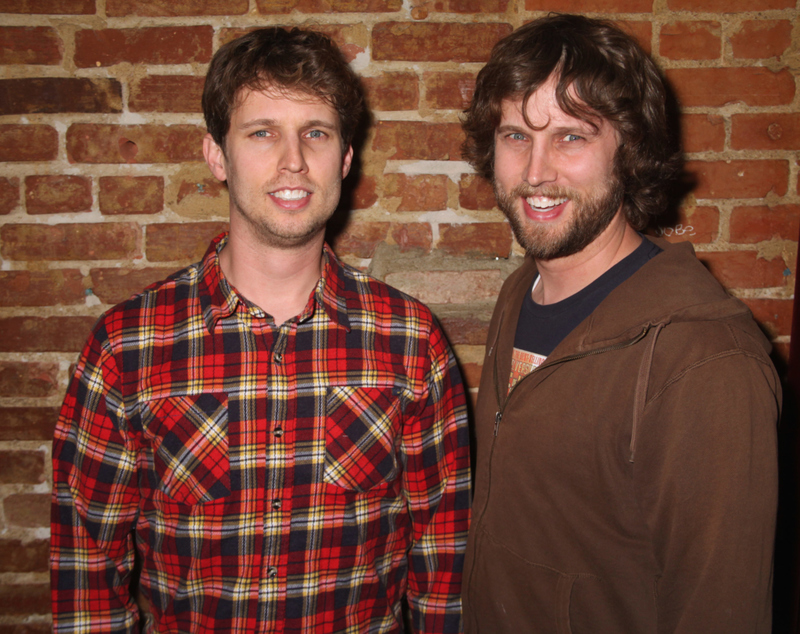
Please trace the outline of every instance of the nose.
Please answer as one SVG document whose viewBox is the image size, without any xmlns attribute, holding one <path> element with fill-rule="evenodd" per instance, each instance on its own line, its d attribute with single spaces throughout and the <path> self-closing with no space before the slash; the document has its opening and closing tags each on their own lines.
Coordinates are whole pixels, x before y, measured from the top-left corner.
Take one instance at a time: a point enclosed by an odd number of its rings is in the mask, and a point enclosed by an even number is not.
<svg viewBox="0 0 800 634">
<path fill-rule="evenodd" d="M 279 170 L 291 173 L 303 173 L 307 171 L 307 165 L 304 153 L 304 148 L 300 138 L 289 136 L 283 139 L 279 166 Z"/>
<path fill-rule="evenodd" d="M 530 185 L 535 187 L 555 181 L 557 177 L 557 170 L 552 160 L 550 148 L 545 144 L 532 143 L 526 167 L 525 179 Z"/>
</svg>

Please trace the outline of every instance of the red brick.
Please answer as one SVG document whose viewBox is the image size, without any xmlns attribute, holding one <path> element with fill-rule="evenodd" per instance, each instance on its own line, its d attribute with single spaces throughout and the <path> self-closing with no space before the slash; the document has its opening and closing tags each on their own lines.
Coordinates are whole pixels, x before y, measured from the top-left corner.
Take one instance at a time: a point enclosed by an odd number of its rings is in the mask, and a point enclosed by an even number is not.
<svg viewBox="0 0 800 634">
<path fill-rule="evenodd" d="M 0 115 L 70 113 L 118 113 L 122 111 L 122 90 L 120 82 L 114 79 L 62 78 L 23 78 L 0 80 Z"/>
<path fill-rule="evenodd" d="M 132 84 L 129 105 L 131 111 L 141 112 L 202 113 L 201 99 L 205 78 L 201 76 L 180 76 L 168 75 L 166 76 L 146 76 Z"/>
<path fill-rule="evenodd" d="M 652 23 L 647 21 L 614 20 L 614 24 L 625 31 L 633 37 L 647 54 L 651 54 L 652 50 Z"/>
<path fill-rule="evenodd" d="M 94 14 L 96 10 L 95 5 L 95 0 L 4 0 L 2 7 L 3 13 L 32 14 L 70 14 L 74 15 L 81 14 Z"/>
<path fill-rule="evenodd" d="M 730 37 L 734 58 L 749 58 L 758 59 L 782 56 L 791 45 L 792 22 L 788 20 L 747 20 L 742 22 L 741 29 Z"/>
<path fill-rule="evenodd" d="M 526 11 L 551 11 L 581 13 L 589 12 L 612 13 L 650 13 L 653 9 L 653 0 L 525 0 L 525 7 Z"/>
<path fill-rule="evenodd" d="M 44 65 L 53 65 L 61 63 L 63 51 L 63 42 L 53 27 L 8 27 L 0 27 L 0 64 L 6 65 L 15 64 Z M 4 3 L 2 11 L 9 12 Z"/>
<path fill-rule="evenodd" d="M 25 191 L 27 214 L 33 214 L 75 213 L 91 211 L 93 199 L 91 178 L 69 175 L 43 175 L 41 176 L 28 176 L 25 180 Z"/>
<path fill-rule="evenodd" d="M 432 230 L 429 223 L 405 223 L 401 224 L 393 224 L 391 232 L 392 239 L 400 248 L 401 253 L 416 249 L 429 253 L 432 247 Z"/>
<path fill-rule="evenodd" d="M 471 101 L 475 86 L 475 74 L 459 72 L 426 72 L 423 77 L 426 91 L 426 104 L 430 107 L 436 109 L 452 109 L 463 110 L 467 108 Z"/>
<path fill-rule="evenodd" d="M 795 7 L 795 0 L 668 0 L 667 5 L 669 10 L 676 11 L 710 12 L 710 13 L 733 14 L 742 12 L 787 9 Z"/>
<path fill-rule="evenodd" d="M 467 388 L 473 389 L 477 389 L 480 384 L 481 375 L 483 366 L 477 363 L 461 363 L 460 366 L 462 377 Z"/>
<path fill-rule="evenodd" d="M 698 258 L 707 266 L 710 271 L 726 289 L 782 287 L 785 283 L 785 264 L 780 257 L 770 260 L 759 257 L 755 251 L 732 251 L 728 252 L 706 252 L 698 253 Z"/>
<path fill-rule="evenodd" d="M 463 304 L 495 300 L 502 285 L 501 273 L 496 270 L 475 270 L 471 271 L 410 271 L 387 274 L 385 282 L 405 292 L 427 304 Z"/>
<path fill-rule="evenodd" d="M 35 124 L 31 125 L 17 124 L 1 124 L 0 129 L 0 162 L 39 161 L 48 161 L 53 160 L 57 157 L 58 147 L 58 134 L 54 128 L 48 125 Z"/>
<path fill-rule="evenodd" d="M 512 31 L 510 24 L 494 23 L 475 23 L 471 24 L 449 23 L 380 22 L 373 27 L 372 42 L 373 59 L 378 60 L 448 62 L 486 62 L 492 47 L 498 40 Z"/>
<path fill-rule="evenodd" d="M 35 306 L 68 305 L 83 304 L 85 300 L 85 294 L 80 271 L 73 269 L 58 269 L 45 271 L 0 271 L 0 307 Z"/>
<path fill-rule="evenodd" d="M 712 242 L 716 240 L 719 234 L 719 209 L 712 206 L 693 206 L 680 208 L 676 222 L 670 226 L 659 229 L 656 233 L 670 242 L 677 242 L 690 241 L 695 244 Z"/>
<path fill-rule="evenodd" d="M 320 24 L 309 24 L 304 27 L 317 32 L 321 32 L 329 37 L 337 44 L 347 61 L 351 62 L 360 54 L 366 51 L 367 32 L 363 23 L 354 25 Z M 221 29 L 219 37 L 219 44 L 222 45 L 254 30 L 259 27 L 245 28 L 238 27 Z M 270 3 L 275 13 L 284 13 L 292 9 L 285 4 L 285 0 L 281 0 L 282 4 Z"/>
<path fill-rule="evenodd" d="M 8 362 L 0 361 L 0 397 L 46 397 L 54 395 L 59 391 L 58 380 L 58 365 L 54 363 L 40 363 Z"/>
<path fill-rule="evenodd" d="M 485 345 L 487 339 L 489 323 L 487 321 L 471 317 L 444 317 L 439 320 L 448 340 L 451 345 Z"/>
<path fill-rule="evenodd" d="M 701 106 L 722 106 L 730 103 L 741 102 L 751 106 L 761 106 L 782 105 L 791 103 L 795 94 L 795 83 L 792 74 L 786 69 L 775 72 L 763 67 L 743 67 L 739 68 L 687 68 L 666 70 L 666 76 L 675 88 L 682 107 Z"/>
<path fill-rule="evenodd" d="M 42 622 L 38 623 L 19 623 L 6 625 L 3 630 L 4 634 L 52 634 L 52 627 L 49 623 Z"/>
<path fill-rule="evenodd" d="M 380 243 L 385 241 L 389 231 L 389 222 L 351 222 L 339 233 L 333 239 L 333 249 L 338 256 L 353 256 L 363 258 L 371 258 L 374 254 L 375 250 Z"/>
<path fill-rule="evenodd" d="M 685 152 L 720 152 L 724 149 L 725 137 L 725 129 L 724 120 L 721 116 L 712 114 L 684 114 L 681 119 L 682 146 Z"/>
<path fill-rule="evenodd" d="M 8 214 L 18 206 L 20 197 L 19 179 L 15 177 L 10 178 L 4 177 L 0 177 L 0 215 Z"/>
<path fill-rule="evenodd" d="M 415 73 L 407 72 L 388 72 L 374 77 L 366 77 L 362 79 L 370 109 L 376 111 L 397 111 L 416 110 L 419 105 L 419 81 Z"/>
<path fill-rule="evenodd" d="M 19 615 L 29 616 L 35 614 L 50 614 L 51 610 L 50 597 L 50 584 L 45 582 L 40 584 L 32 584 L 0 585 L 0 615 L 4 616 Z"/>
<path fill-rule="evenodd" d="M 128 214 L 153 214 L 162 211 L 164 206 L 164 179 L 159 176 L 123 176 L 119 177 L 99 177 L 99 209 L 105 215 Z"/>
<path fill-rule="evenodd" d="M 732 116 L 732 123 L 731 142 L 733 149 L 778 150 L 797 150 L 800 146 L 800 113 L 772 113 L 768 114 L 736 114 Z"/>
<path fill-rule="evenodd" d="M 0 539 L 0 573 L 39 572 L 47 572 L 49 563 L 49 540 L 34 540 L 26 542 L 16 539 Z"/>
<path fill-rule="evenodd" d="M 166 223 L 149 225 L 146 230 L 146 249 L 147 259 L 151 262 L 174 261 L 189 263 L 199 261 L 205 253 L 212 239 L 220 233 L 227 230 L 229 224 L 220 222 L 199 222 L 195 223 Z"/>
<path fill-rule="evenodd" d="M 474 257 L 508 258 L 512 243 L 512 234 L 509 225 L 504 222 L 488 223 L 450 224 L 444 223 L 440 225 L 440 237 L 438 248 L 452 255 Z"/>
<path fill-rule="evenodd" d="M 51 498 L 50 494 L 13 494 L 6 497 L 4 501 L 4 513 L 7 522 L 13 526 L 33 528 L 49 527 Z"/>
<path fill-rule="evenodd" d="M 117 260 L 141 257 L 141 234 L 139 225 L 133 223 L 71 224 L 66 223 L 53 225 L 15 224 L 0 227 L 0 238 L 2 238 L 2 255 L 10 259 L 26 261 L 79 260 Z"/>
<path fill-rule="evenodd" d="M 474 174 L 467 174 L 462 177 L 460 183 L 459 204 L 462 208 L 470 210 L 488 210 L 493 209 L 496 205 L 496 201 L 493 189 L 491 183 L 482 177 Z"/>
<path fill-rule="evenodd" d="M 51 407 L 9 407 L 0 409 L 0 441 L 45 440 L 52 440 L 59 413 L 59 408 Z"/>
<path fill-rule="evenodd" d="M 92 291 L 104 304 L 117 304 L 124 301 L 154 283 L 164 279 L 176 271 L 175 267 L 167 268 L 160 268 L 131 269 L 109 268 L 91 269 Z"/>
<path fill-rule="evenodd" d="M 762 198 L 772 191 L 780 196 L 785 195 L 788 187 L 789 166 L 786 161 L 776 160 L 734 160 L 730 161 L 689 161 L 686 165 L 687 171 L 697 176 L 698 184 L 693 193 L 696 198 Z"/>
<path fill-rule="evenodd" d="M 195 196 L 199 196 L 212 199 L 219 198 L 227 193 L 227 186 L 214 178 L 210 176 L 201 180 L 194 179 L 190 180 L 182 180 L 179 186 L 176 202 L 179 204 L 188 197 Z"/>
<path fill-rule="evenodd" d="M 20 316 L 16 317 L 0 318 L 0 332 L 4 333 L 0 341 L 0 352 L 43 352 L 47 351 L 70 352 L 80 352 L 96 320 L 96 317 L 69 316 L 61 317 L 42 317 Z"/>
<path fill-rule="evenodd" d="M 347 206 L 351 209 L 367 209 L 373 206 L 378 200 L 377 189 L 377 179 L 373 176 L 366 176 L 361 174 L 357 181 L 353 177 L 352 172 L 349 177 L 344 180 L 342 187 L 342 201 L 339 206 Z"/>
<path fill-rule="evenodd" d="M 204 63 L 210 61 L 212 50 L 213 27 L 209 26 L 193 26 L 191 27 L 147 27 L 128 29 L 79 30 L 75 35 L 75 64 L 81 68 L 100 66 L 109 66 L 124 62 L 135 64 L 171 64 Z"/>
<path fill-rule="evenodd" d="M 417 175 L 413 176 L 401 174 L 387 174 L 384 178 L 384 198 L 401 198 L 397 211 L 438 211 L 447 208 L 447 185 L 448 177 L 444 175 Z"/>
<path fill-rule="evenodd" d="M 730 241 L 736 243 L 755 243 L 770 239 L 796 240 L 800 232 L 800 205 L 793 204 L 769 206 L 744 206 L 734 208 L 730 221 Z"/>
<path fill-rule="evenodd" d="M 719 22 L 713 21 L 679 21 L 663 25 L 660 34 L 660 54 L 665 58 L 680 60 L 698 60 L 719 59 L 721 52 L 721 30 Z"/>
<path fill-rule="evenodd" d="M 790 336 L 792 330 L 793 300 L 787 299 L 756 299 L 748 298 L 742 300 L 750 309 L 755 319 L 767 332 L 770 338 L 782 336 Z"/>
<path fill-rule="evenodd" d="M 106 0 L 106 14 L 110 17 L 145 16 L 167 16 L 171 17 L 182 16 L 240 15 L 248 12 L 248 0 Z"/>
<path fill-rule="evenodd" d="M 402 7 L 402 0 L 256 0 L 256 5 L 260 14 L 286 14 L 295 11 L 302 13 L 368 13 L 391 12 L 399 11 Z"/>
<path fill-rule="evenodd" d="M 372 148 L 377 152 L 388 153 L 387 159 L 446 160 L 459 160 L 461 156 L 461 148 L 464 138 L 460 125 L 453 123 L 434 123 L 403 121 L 378 121 Z"/>
<path fill-rule="evenodd" d="M 202 142 L 205 132 L 202 128 L 191 125 L 138 125 L 129 126 L 94 124 L 72 124 L 67 131 L 67 151 L 70 162 L 88 163 L 178 163 L 203 160 L 202 153 Z"/>
</svg>

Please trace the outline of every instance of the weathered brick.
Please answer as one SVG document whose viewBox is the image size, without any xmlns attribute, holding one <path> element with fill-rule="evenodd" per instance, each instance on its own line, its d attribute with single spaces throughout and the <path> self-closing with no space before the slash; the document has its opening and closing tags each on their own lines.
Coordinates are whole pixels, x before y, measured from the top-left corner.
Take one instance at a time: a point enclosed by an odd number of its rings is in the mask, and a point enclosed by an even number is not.
<svg viewBox="0 0 800 634">
<path fill-rule="evenodd" d="M 57 269 L 45 271 L 0 271 L 0 307 L 34 306 L 71 305 L 84 303 L 84 290 L 80 271 L 72 269 Z"/>
<path fill-rule="evenodd" d="M 52 65 L 61 63 L 63 51 L 63 43 L 57 32 L 51 27 L 8 27 L 0 27 L 0 64 L 6 65 L 15 64 L 44 65 Z M 8 12 L 4 2 L 2 12 Z"/>
<path fill-rule="evenodd" d="M 0 341 L 0 352 L 43 352 L 48 351 L 71 352 L 79 352 L 96 320 L 95 317 L 72 316 L 46 317 L 21 316 L 15 317 L 0 318 L 0 332 L 4 333 Z"/>
<path fill-rule="evenodd" d="M 295 11 L 308 14 L 319 13 L 368 13 L 391 12 L 399 11 L 402 7 L 402 0 L 256 0 L 256 5 L 260 14 L 286 14 Z"/>
<path fill-rule="evenodd" d="M 6 520 L 12 526 L 31 528 L 49 527 L 50 519 L 51 496 L 47 494 L 23 494 L 11 494 L 4 499 L 4 512 Z"/>
<path fill-rule="evenodd" d="M 653 8 L 653 0 L 525 0 L 525 7 L 526 11 L 553 11 L 578 13 L 589 12 L 612 13 L 650 13 Z"/>
<path fill-rule="evenodd" d="M 35 214 L 74 213 L 91 211 L 93 199 L 91 178 L 72 175 L 43 175 L 41 176 L 28 176 L 25 180 L 25 193 L 27 214 Z"/>
<path fill-rule="evenodd" d="M 248 0 L 106 0 L 106 14 L 110 17 L 145 16 L 167 16 L 171 17 L 184 16 L 241 15 L 248 11 Z"/>
<path fill-rule="evenodd" d="M 351 222 L 333 238 L 333 249 L 338 256 L 352 256 L 364 258 L 371 258 L 374 254 L 375 250 L 380 243 L 386 240 L 390 226 L 388 222 Z"/>
<path fill-rule="evenodd" d="M 800 205 L 794 204 L 767 206 L 766 205 L 737 207 L 732 211 L 730 221 L 730 241 L 736 243 L 755 243 L 776 238 L 787 240 L 796 240 L 800 234 Z"/>
<path fill-rule="evenodd" d="M 128 176 L 110 177 L 99 177 L 99 206 L 101 213 L 106 215 L 127 214 L 153 214 L 162 211 L 164 206 L 164 179 L 159 176 Z"/>
<path fill-rule="evenodd" d="M 482 177 L 474 174 L 467 174 L 462 177 L 459 185 L 460 189 L 459 196 L 459 204 L 462 208 L 470 210 L 488 210 L 493 209 L 496 205 L 496 200 L 491 183 Z"/>
<path fill-rule="evenodd" d="M 49 614 L 51 610 L 50 597 L 50 583 L 41 583 L 39 584 L 12 584 L 0 585 L 0 615 L 4 616 L 23 615 L 27 616 L 35 614 Z"/>
<path fill-rule="evenodd" d="M 757 59 L 782 56 L 791 45 L 792 23 L 788 20 L 744 20 L 742 24 L 740 30 L 729 38 L 735 58 L 750 58 Z"/>
<path fill-rule="evenodd" d="M 679 101 L 683 107 L 700 106 L 722 106 L 729 103 L 742 102 L 751 106 L 767 106 L 788 104 L 792 102 L 795 92 L 794 78 L 787 68 L 774 72 L 764 67 L 740 67 L 738 68 L 689 68 L 666 70 L 667 79 L 674 85 Z"/>
<path fill-rule="evenodd" d="M 401 253 L 416 249 L 422 250 L 427 253 L 431 251 L 432 245 L 432 229 L 430 223 L 403 223 L 392 225 L 391 234 L 393 240 L 400 248 Z"/>
<path fill-rule="evenodd" d="M 372 51 L 374 60 L 416 61 L 442 62 L 446 61 L 463 62 L 485 62 L 495 42 L 512 31 L 510 24 L 498 23 L 475 23 L 469 24 L 451 23 L 380 22 L 373 27 L 372 42 Z"/>
<path fill-rule="evenodd" d="M 447 205 L 447 185 L 448 177 L 444 175 L 422 175 L 388 174 L 384 177 L 384 198 L 401 198 L 396 211 L 436 211 L 445 209 Z"/>
<path fill-rule="evenodd" d="M 652 23 L 648 21 L 620 20 L 615 20 L 614 23 L 620 28 L 625 31 L 633 37 L 647 54 L 652 54 Z"/>
<path fill-rule="evenodd" d="M 116 260 L 133 258 L 141 255 L 141 233 L 139 225 L 132 223 L 75 224 L 65 223 L 52 225 L 16 224 L 6 225 L 0 228 L 0 236 L 2 240 L 2 255 L 7 258 L 24 261 L 81 260 Z"/>
<path fill-rule="evenodd" d="M 75 35 L 75 64 L 81 68 L 100 66 L 109 66 L 124 62 L 135 64 L 171 64 L 204 63 L 210 61 L 212 50 L 213 27 L 209 26 L 193 26 L 189 27 L 146 27 L 131 29 L 123 29 L 79 30 Z"/>
<path fill-rule="evenodd" d="M 201 99 L 205 78 L 200 76 L 148 75 L 135 82 L 131 85 L 131 91 L 129 105 L 131 111 L 143 112 L 202 113 Z"/>
<path fill-rule="evenodd" d="M 90 273 L 92 282 L 92 292 L 105 304 L 116 304 L 126 300 L 135 294 L 140 292 L 153 283 L 164 279 L 175 271 L 175 267 L 167 268 L 124 269 L 116 268 L 102 268 L 92 269 Z"/>
<path fill-rule="evenodd" d="M 4 0 L 2 6 L 2 12 L 7 13 L 30 14 L 54 14 L 65 15 L 94 14 L 96 10 L 95 5 L 95 0 Z"/>
<path fill-rule="evenodd" d="M 800 113 L 741 114 L 732 115 L 731 145 L 735 149 L 774 150 L 797 150 L 800 146 Z"/>
<path fill-rule="evenodd" d="M 730 252 L 706 252 L 698 253 L 698 257 L 723 286 L 728 289 L 745 288 L 759 288 L 780 287 L 784 285 L 785 281 L 784 271 L 786 266 L 780 257 L 771 260 L 767 260 L 758 256 L 755 251 L 732 251 Z"/>
<path fill-rule="evenodd" d="M 485 345 L 487 339 L 489 322 L 481 319 L 472 317 L 442 317 L 440 322 L 450 344 L 453 345 Z"/>
<path fill-rule="evenodd" d="M 122 111 L 122 90 L 120 82 L 114 79 L 62 78 L 24 78 L 0 80 L 0 115 L 27 114 L 40 113 L 44 114 L 57 113 L 118 113 Z"/>
<path fill-rule="evenodd" d="M 495 300 L 502 285 L 502 279 L 498 270 L 474 270 L 470 271 L 412 271 L 391 273 L 386 276 L 386 282 L 427 304 L 463 304 Z"/>
<path fill-rule="evenodd" d="M 220 222 L 200 222 L 196 223 L 166 223 L 149 225 L 146 230 L 146 251 L 147 259 L 151 262 L 176 261 L 188 263 L 198 261 L 205 253 L 212 239 L 217 235 L 228 228 L 228 224 Z"/>
<path fill-rule="evenodd" d="M 480 384 L 481 375 L 483 366 L 480 364 L 472 362 L 468 363 L 460 363 L 461 374 L 466 387 L 472 389 L 477 389 Z"/>
<path fill-rule="evenodd" d="M 793 300 L 789 299 L 762 299 L 748 298 L 742 300 L 750 309 L 755 319 L 767 332 L 771 338 L 782 336 L 790 336 L 792 330 Z"/>
<path fill-rule="evenodd" d="M 444 223 L 440 225 L 440 236 L 438 248 L 452 255 L 489 258 L 507 258 L 510 253 L 512 242 L 512 233 L 509 225 L 504 222 L 492 222 L 488 223 L 454 224 Z"/>
<path fill-rule="evenodd" d="M 378 121 L 372 148 L 377 152 L 388 153 L 387 159 L 448 160 L 459 160 L 464 137 L 460 124 L 450 123 L 434 123 L 403 121 Z"/>
<path fill-rule="evenodd" d="M 667 7 L 673 11 L 689 11 L 701 13 L 705 12 L 727 14 L 733 14 L 742 12 L 787 9 L 795 7 L 795 0 L 667 0 Z"/>
<path fill-rule="evenodd" d="M 10 623 L 4 626 L 3 630 L 4 634 L 52 634 L 52 626 L 46 622 L 33 622 L 29 623 Z"/>
<path fill-rule="evenodd" d="M 0 361 L 0 397 L 47 397 L 57 393 L 59 388 L 57 379 L 58 365 L 53 363 L 23 362 L 6 362 Z"/>
<path fill-rule="evenodd" d="M 416 110 L 419 105 L 419 81 L 415 73 L 407 72 L 388 72 L 374 77 L 363 77 L 362 79 L 370 109 L 377 111 L 395 111 Z"/>
<path fill-rule="evenodd" d="M 44 572 L 48 571 L 49 549 L 49 540 L 40 540 L 24 541 L 16 539 L 0 539 L 0 573 L 39 572 Z"/>
<path fill-rule="evenodd" d="M 428 106 L 435 109 L 450 109 L 465 110 L 470 103 L 475 89 L 475 74 L 460 72 L 426 72 L 423 76 L 426 95 L 425 99 Z"/>
<path fill-rule="evenodd" d="M 377 189 L 377 179 L 373 176 L 360 175 L 357 181 L 353 178 L 352 172 L 349 177 L 343 181 L 342 190 L 342 195 L 340 206 L 352 209 L 367 209 L 373 206 L 378 200 Z"/>
<path fill-rule="evenodd" d="M 177 163 L 202 160 L 202 142 L 205 132 L 202 128 L 191 125 L 138 125 L 128 126 L 97 124 L 72 124 L 67 131 L 67 151 L 70 162 L 88 163 Z"/>
<path fill-rule="evenodd" d="M 20 197 L 19 179 L 15 177 L 8 178 L 6 177 L 0 177 L 0 215 L 8 214 L 18 206 Z"/>
<path fill-rule="evenodd" d="M 57 157 L 58 147 L 58 134 L 54 128 L 48 125 L 36 124 L 29 125 L 19 124 L 0 124 L 0 162 L 41 161 L 48 161 L 53 160 Z"/>
<path fill-rule="evenodd" d="M 53 407 L 6 407 L 0 409 L 0 440 L 5 441 L 38 440 L 52 440 L 60 409 Z"/>
<path fill-rule="evenodd" d="M 690 241 L 695 244 L 712 242 L 717 239 L 719 232 L 719 212 L 718 208 L 711 206 L 680 207 L 676 221 L 669 226 L 660 228 L 656 233 L 670 242 Z"/>
<path fill-rule="evenodd" d="M 787 161 L 775 160 L 734 160 L 730 161 L 688 161 L 685 169 L 697 177 L 697 186 L 693 192 L 696 198 L 763 198 L 769 191 L 781 196 L 786 194 L 788 185 L 789 167 Z"/>
<path fill-rule="evenodd" d="M 713 21 L 677 21 L 663 25 L 660 34 L 660 54 L 666 58 L 680 60 L 703 60 L 719 58 L 721 53 L 721 28 L 719 22 Z"/>
<path fill-rule="evenodd" d="M 713 114 L 684 114 L 681 119 L 681 129 L 682 145 L 685 152 L 720 152 L 724 149 L 725 137 L 725 127 L 723 117 Z"/>
</svg>

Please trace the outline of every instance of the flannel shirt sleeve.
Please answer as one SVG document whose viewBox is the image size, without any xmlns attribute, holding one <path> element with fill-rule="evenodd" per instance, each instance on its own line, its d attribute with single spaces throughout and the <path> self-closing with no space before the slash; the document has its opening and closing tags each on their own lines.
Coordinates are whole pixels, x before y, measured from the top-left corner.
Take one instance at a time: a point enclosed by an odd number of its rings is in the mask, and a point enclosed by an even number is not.
<svg viewBox="0 0 800 634">
<path fill-rule="evenodd" d="M 138 506 L 138 489 L 135 475 L 136 459 L 125 421 L 120 386 L 120 377 L 115 360 L 110 352 L 101 320 L 83 351 L 63 404 L 55 432 L 53 452 L 53 496 L 51 522 L 51 597 L 55 632 L 133 632 L 139 617 L 129 587 L 134 560 L 133 530 Z"/>
<path fill-rule="evenodd" d="M 404 484 L 413 523 L 413 540 L 409 554 L 408 597 L 414 631 L 420 633 L 458 634 L 463 631 L 461 612 L 461 580 L 470 514 L 470 487 L 469 442 L 465 397 L 461 377 L 454 358 L 440 330 L 436 327 L 431 334 L 429 351 L 430 365 L 427 375 L 427 397 L 404 427 L 403 447 L 406 461 Z"/>
</svg>

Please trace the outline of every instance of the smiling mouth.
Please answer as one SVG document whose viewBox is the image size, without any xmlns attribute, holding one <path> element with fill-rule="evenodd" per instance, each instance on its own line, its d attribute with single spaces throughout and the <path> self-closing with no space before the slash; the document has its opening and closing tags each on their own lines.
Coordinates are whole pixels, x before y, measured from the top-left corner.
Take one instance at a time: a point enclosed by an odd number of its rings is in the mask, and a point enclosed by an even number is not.
<svg viewBox="0 0 800 634">
<path fill-rule="evenodd" d="M 270 193 L 270 195 L 282 200 L 293 201 L 299 200 L 311 195 L 311 192 L 300 189 L 282 189 Z"/>
<path fill-rule="evenodd" d="M 533 210 L 540 211 L 548 211 L 568 201 L 570 199 L 566 197 L 553 198 L 544 196 L 534 196 L 530 197 L 526 197 L 525 199 L 527 203 Z"/>
</svg>

